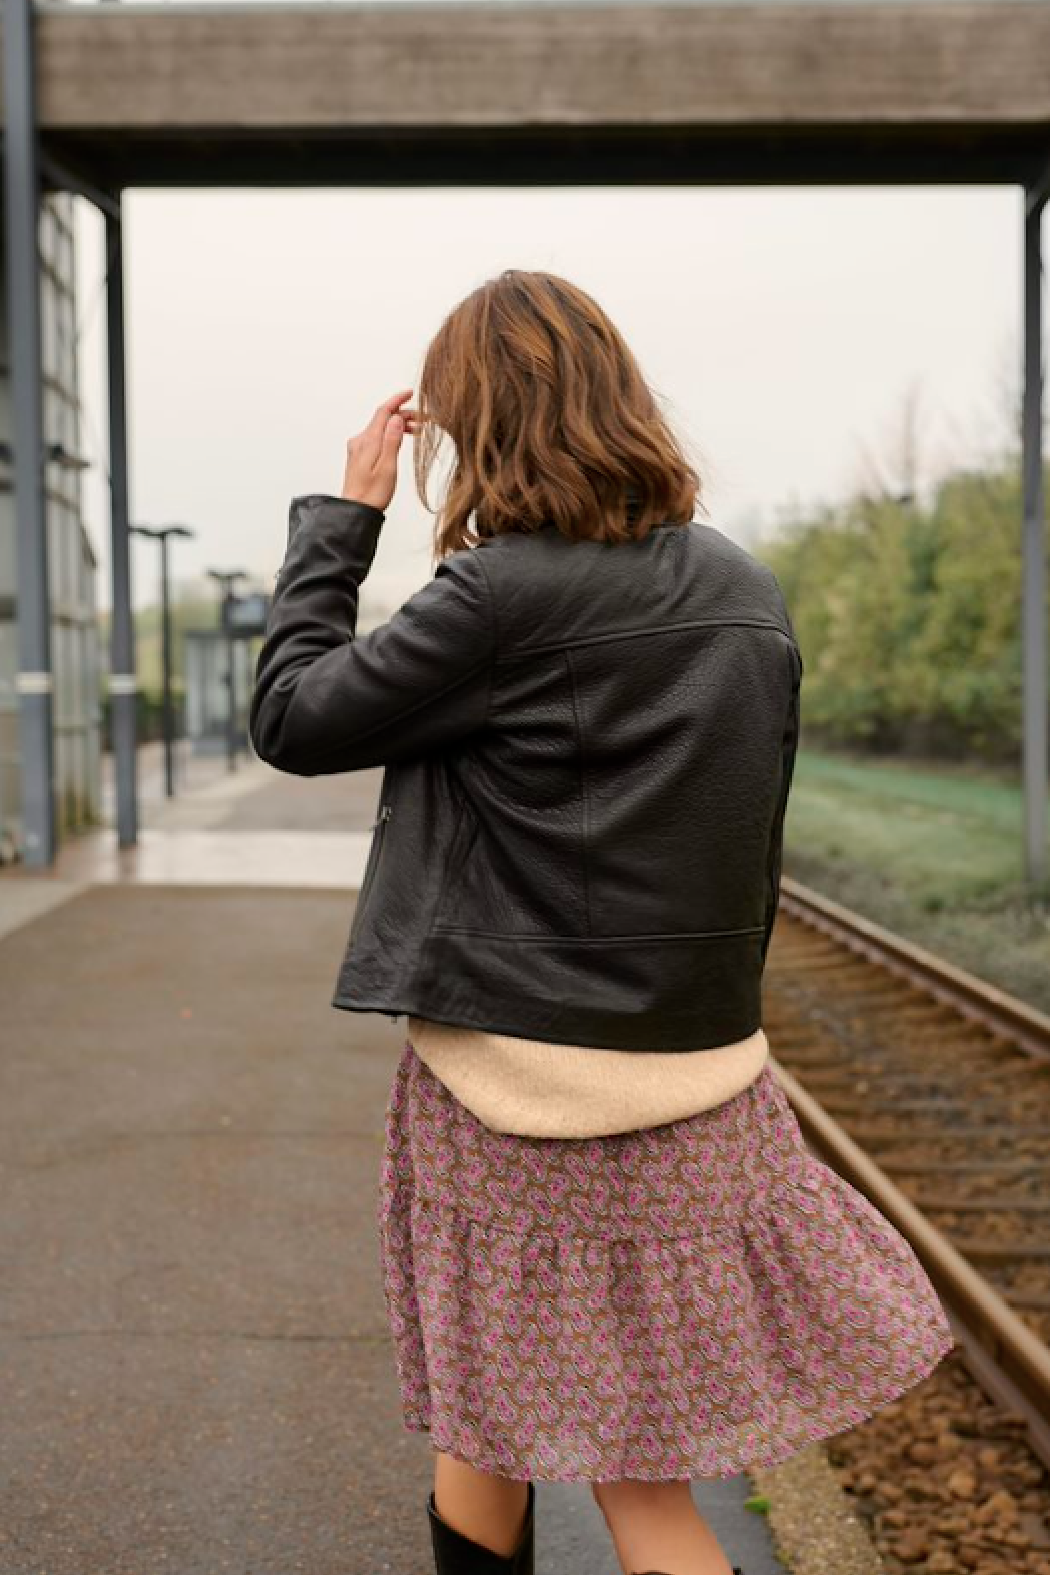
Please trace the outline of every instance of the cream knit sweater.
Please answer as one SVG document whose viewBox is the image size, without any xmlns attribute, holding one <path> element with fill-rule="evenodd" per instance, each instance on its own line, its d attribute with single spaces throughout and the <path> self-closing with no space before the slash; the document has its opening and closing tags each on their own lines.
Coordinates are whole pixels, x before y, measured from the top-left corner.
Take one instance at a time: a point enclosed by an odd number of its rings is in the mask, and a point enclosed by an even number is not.
<svg viewBox="0 0 1050 1575">
<path fill-rule="evenodd" d="M 483 1124 L 497 1131 L 529 1136 L 582 1137 L 629 1131 L 665 1123 L 723 1103 L 755 1081 L 766 1063 L 770 1046 L 761 1027 L 744 1040 L 717 1047 L 685 1052 L 633 1051 L 549 1043 L 408 1016 L 407 1038 L 422 1061 Z"/>
</svg>

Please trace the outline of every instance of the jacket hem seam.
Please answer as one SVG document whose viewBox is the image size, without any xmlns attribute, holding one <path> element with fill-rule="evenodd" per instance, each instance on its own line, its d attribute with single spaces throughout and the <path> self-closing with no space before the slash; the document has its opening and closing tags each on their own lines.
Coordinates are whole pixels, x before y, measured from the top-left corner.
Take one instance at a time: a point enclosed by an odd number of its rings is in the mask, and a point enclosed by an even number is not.
<svg viewBox="0 0 1050 1575">
<path fill-rule="evenodd" d="M 429 935 L 467 935 L 509 944 L 534 943 L 552 945 L 557 947 L 583 945 L 667 943 L 679 941 L 714 940 L 764 934 L 766 925 L 761 924 L 735 929 L 698 932 L 639 932 L 627 934 L 593 935 L 586 936 L 538 935 L 532 932 L 495 932 L 463 926 L 435 925 L 429 930 Z"/>
<path fill-rule="evenodd" d="M 331 1005 L 334 1009 L 387 1015 L 394 1019 L 403 1016 L 405 1037 L 411 1042 L 408 1032 L 408 1017 L 417 1017 L 448 1026 L 499 1034 L 517 1038 L 534 1038 L 535 1034 L 522 1032 L 521 1025 L 511 1028 L 501 1022 L 494 1025 L 491 1021 L 467 1020 L 461 1013 L 454 1019 L 440 1018 L 428 1009 L 415 1006 L 395 1006 L 392 1000 L 403 999 L 403 992 L 394 992 L 394 998 L 382 1001 L 354 999 L 338 989 L 331 999 Z M 641 1054 L 656 1050 L 660 1053 L 687 1053 L 725 1048 L 727 1044 L 739 1044 L 765 1029 L 761 1014 L 754 1025 L 731 1039 L 718 1039 L 707 1046 L 664 1047 L 656 1046 L 586 1044 L 574 1039 L 552 1039 L 548 1029 L 542 1042 L 586 1049 L 616 1049 Z"/>
</svg>

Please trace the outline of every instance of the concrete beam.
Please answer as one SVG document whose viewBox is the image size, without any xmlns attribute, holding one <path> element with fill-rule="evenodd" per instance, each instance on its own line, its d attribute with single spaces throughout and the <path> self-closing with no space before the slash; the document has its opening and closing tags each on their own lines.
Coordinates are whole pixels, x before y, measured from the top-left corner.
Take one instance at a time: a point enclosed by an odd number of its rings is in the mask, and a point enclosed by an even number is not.
<svg viewBox="0 0 1050 1575">
<path fill-rule="evenodd" d="M 120 0 L 87 5 L 37 5 L 40 123 L 43 130 L 243 133 L 277 128 L 610 126 L 803 127 L 1050 126 L 1050 6 L 1038 0 L 968 0 L 964 3 L 901 3 L 667 4 L 439 3 L 171 5 Z"/>
</svg>

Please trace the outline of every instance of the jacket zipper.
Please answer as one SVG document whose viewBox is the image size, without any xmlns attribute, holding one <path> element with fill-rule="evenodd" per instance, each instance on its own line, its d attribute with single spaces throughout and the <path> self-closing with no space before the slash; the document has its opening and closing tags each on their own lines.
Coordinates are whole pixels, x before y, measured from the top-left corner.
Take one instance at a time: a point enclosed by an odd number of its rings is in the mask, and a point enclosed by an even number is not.
<svg viewBox="0 0 1050 1575">
<path fill-rule="evenodd" d="M 367 872 L 358 895 L 356 909 L 350 935 L 351 940 L 356 935 L 365 911 L 378 868 L 385 834 L 385 826 L 392 816 L 392 805 L 382 804 L 376 820 L 368 830 L 375 833 Z"/>
<path fill-rule="evenodd" d="M 369 829 L 374 831 L 380 824 L 390 819 L 392 811 L 391 805 L 383 805 L 380 810 L 379 816 Z"/>
<path fill-rule="evenodd" d="M 392 806 L 388 804 L 381 805 L 379 814 L 371 829 L 375 830 L 381 825 L 390 820 L 392 813 Z M 398 1013 L 389 1012 L 384 1014 L 390 1017 L 392 1021 L 397 1021 Z M 378 849 L 376 863 L 378 864 Z"/>
</svg>

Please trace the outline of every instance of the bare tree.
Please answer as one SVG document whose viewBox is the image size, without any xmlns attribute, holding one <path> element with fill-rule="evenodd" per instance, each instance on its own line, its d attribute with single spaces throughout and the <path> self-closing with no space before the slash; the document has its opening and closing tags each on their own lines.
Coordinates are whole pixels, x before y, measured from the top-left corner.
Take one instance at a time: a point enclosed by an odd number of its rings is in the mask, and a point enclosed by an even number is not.
<svg viewBox="0 0 1050 1575">
<path fill-rule="evenodd" d="M 905 390 L 899 412 L 881 456 L 874 452 L 865 439 L 858 439 L 858 457 L 854 472 L 857 488 L 863 496 L 873 501 L 889 499 L 909 501 L 916 497 L 923 478 L 922 473 L 920 432 L 921 422 L 921 380 L 915 377 Z"/>
</svg>

